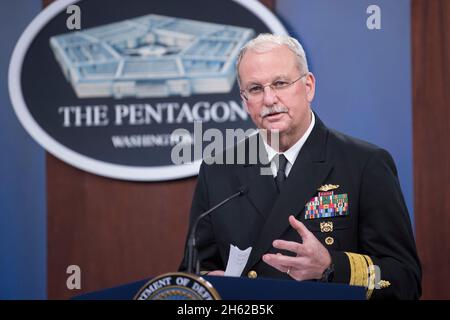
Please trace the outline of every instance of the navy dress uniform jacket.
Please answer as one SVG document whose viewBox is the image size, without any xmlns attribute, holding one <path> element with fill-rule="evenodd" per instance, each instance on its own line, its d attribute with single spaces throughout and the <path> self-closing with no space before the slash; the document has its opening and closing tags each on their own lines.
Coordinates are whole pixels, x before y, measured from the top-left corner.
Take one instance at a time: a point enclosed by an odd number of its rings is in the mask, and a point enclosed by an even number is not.
<svg viewBox="0 0 450 320">
<path fill-rule="evenodd" d="M 261 139 L 258 134 L 243 141 L 247 156 L 242 164 L 202 164 L 191 208 L 191 223 L 202 213 L 244 187 L 248 190 L 245 195 L 234 199 L 201 221 L 197 231 L 197 241 L 201 270 L 225 270 L 231 245 L 236 245 L 242 250 L 252 246 L 251 254 L 244 270 L 243 277 L 251 271 L 259 277 L 293 279 L 262 261 L 262 254 L 280 252 L 271 246 L 274 239 L 302 242 L 301 238 L 288 222 L 289 215 L 294 215 L 317 237 L 330 252 L 335 269 L 332 282 L 367 286 L 368 298 L 390 298 L 413 299 L 421 296 L 421 267 L 417 254 L 409 216 L 400 187 L 394 162 L 388 152 L 378 147 L 327 128 L 316 115 L 316 124 L 301 150 L 292 168 L 281 193 L 277 193 L 276 185 L 272 175 L 261 175 L 261 168 L 265 167 L 260 162 L 252 164 L 248 156 L 248 149 L 253 139 Z M 327 184 L 338 185 L 338 189 L 333 190 L 334 194 L 347 194 L 348 210 L 346 215 L 327 218 L 305 219 L 305 204 L 318 195 L 318 188 Z M 367 271 L 371 264 L 379 267 L 382 283 L 374 283 L 374 274 Z M 321 222 L 332 222 L 333 229 L 326 232 L 321 227 Z M 180 266 L 181 271 L 187 270 L 185 259 Z M 239 149 L 236 145 L 233 149 L 235 158 Z M 228 150 L 222 156 L 225 161 Z M 372 286 L 368 283 L 367 279 L 372 279 Z M 373 290 L 373 284 L 378 288 Z"/>
</svg>

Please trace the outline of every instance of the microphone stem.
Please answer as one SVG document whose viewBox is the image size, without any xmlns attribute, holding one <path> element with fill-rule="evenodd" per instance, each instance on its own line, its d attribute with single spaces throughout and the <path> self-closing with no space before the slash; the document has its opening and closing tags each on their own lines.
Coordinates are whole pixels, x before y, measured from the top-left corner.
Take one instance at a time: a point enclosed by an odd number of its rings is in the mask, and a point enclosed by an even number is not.
<svg viewBox="0 0 450 320">
<path fill-rule="evenodd" d="M 244 192 L 242 189 L 213 207 L 200 215 L 195 221 L 191 230 L 188 242 L 188 259 L 187 272 L 192 273 L 194 268 L 196 275 L 199 275 L 199 268 L 200 262 L 197 256 L 198 254 L 196 247 L 196 232 L 198 224 L 203 218 L 226 203 L 234 198 L 239 196 L 243 194 Z"/>
</svg>

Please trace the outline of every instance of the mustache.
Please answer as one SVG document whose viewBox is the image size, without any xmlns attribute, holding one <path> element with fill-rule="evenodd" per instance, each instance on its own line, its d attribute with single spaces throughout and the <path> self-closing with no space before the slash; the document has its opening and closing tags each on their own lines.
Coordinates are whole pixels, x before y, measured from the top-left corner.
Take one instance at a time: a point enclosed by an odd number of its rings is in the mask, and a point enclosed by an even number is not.
<svg viewBox="0 0 450 320">
<path fill-rule="evenodd" d="M 260 117 L 263 118 L 269 115 L 275 114 L 278 113 L 288 113 L 288 108 L 284 106 L 280 105 L 276 105 L 271 107 L 264 106 L 260 113 Z"/>
</svg>

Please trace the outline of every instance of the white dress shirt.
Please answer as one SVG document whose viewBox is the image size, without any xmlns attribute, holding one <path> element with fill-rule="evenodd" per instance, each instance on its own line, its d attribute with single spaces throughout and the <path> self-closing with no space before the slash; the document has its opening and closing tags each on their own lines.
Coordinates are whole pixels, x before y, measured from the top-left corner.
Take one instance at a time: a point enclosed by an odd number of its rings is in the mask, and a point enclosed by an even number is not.
<svg viewBox="0 0 450 320">
<path fill-rule="evenodd" d="M 302 137 L 290 148 L 283 153 L 287 160 L 285 172 L 287 178 L 293 165 L 299 153 L 305 142 L 309 136 L 314 126 L 315 122 L 315 117 L 313 112 L 311 110 L 311 122 L 308 128 Z M 264 145 L 267 151 L 268 159 L 270 162 L 270 166 L 273 177 L 277 177 L 277 168 L 274 159 L 278 152 L 276 151 L 263 139 Z"/>
</svg>

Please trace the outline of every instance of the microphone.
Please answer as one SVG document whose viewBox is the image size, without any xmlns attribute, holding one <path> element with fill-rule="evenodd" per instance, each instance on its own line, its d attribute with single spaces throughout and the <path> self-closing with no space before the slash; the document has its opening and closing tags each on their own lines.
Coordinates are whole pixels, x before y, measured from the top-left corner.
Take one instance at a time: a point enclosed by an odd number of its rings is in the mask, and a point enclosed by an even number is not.
<svg viewBox="0 0 450 320">
<path fill-rule="evenodd" d="M 187 247 L 188 245 L 187 256 L 187 272 L 192 273 L 195 267 L 195 274 L 199 276 L 199 261 L 197 256 L 196 239 L 196 234 L 198 223 L 205 217 L 231 200 L 237 197 L 244 195 L 248 190 L 248 188 L 244 186 L 241 186 L 238 191 L 227 198 L 221 202 L 200 215 L 196 219 L 192 227 L 189 237 Z"/>
</svg>

